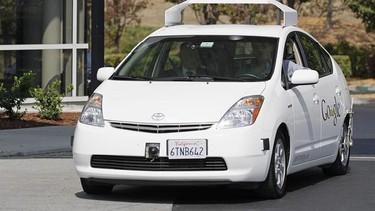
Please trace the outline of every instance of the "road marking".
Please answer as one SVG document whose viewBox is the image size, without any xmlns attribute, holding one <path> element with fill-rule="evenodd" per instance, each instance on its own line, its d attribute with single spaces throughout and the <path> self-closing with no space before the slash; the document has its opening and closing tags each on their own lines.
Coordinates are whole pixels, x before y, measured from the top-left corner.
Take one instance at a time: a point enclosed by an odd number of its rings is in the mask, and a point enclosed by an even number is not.
<svg viewBox="0 0 375 211">
<path fill-rule="evenodd" d="M 375 161 L 375 157 L 366 157 L 360 156 L 356 156 L 354 157 L 350 157 L 350 160 L 353 161 Z"/>
</svg>

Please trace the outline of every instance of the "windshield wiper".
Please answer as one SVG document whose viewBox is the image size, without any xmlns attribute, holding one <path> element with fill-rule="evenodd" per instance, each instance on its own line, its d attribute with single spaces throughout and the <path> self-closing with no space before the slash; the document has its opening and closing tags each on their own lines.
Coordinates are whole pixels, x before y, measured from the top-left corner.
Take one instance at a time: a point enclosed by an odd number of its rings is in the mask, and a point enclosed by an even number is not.
<svg viewBox="0 0 375 211">
<path fill-rule="evenodd" d="M 246 82 L 248 80 L 239 79 L 231 77 L 215 76 L 207 76 L 205 77 L 210 78 L 214 81 L 233 81 L 238 82 L 238 81 L 242 82 Z"/>
<path fill-rule="evenodd" d="M 233 78 L 229 77 L 214 76 L 198 75 L 190 75 L 192 76 L 176 77 L 170 77 L 160 78 L 156 78 L 156 80 L 171 81 L 239 81 L 244 82 L 247 80 Z"/>
<path fill-rule="evenodd" d="M 121 76 L 118 75 L 114 76 L 110 79 L 117 80 L 137 80 L 142 81 L 146 80 L 147 81 L 152 80 L 151 78 L 142 76 Z"/>
</svg>

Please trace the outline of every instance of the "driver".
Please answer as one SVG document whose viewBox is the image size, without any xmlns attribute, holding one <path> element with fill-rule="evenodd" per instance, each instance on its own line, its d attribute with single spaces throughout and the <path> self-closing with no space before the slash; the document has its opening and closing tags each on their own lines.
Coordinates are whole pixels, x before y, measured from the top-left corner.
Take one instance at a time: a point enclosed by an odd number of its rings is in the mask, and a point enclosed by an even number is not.
<svg viewBox="0 0 375 211">
<path fill-rule="evenodd" d="M 252 63 L 250 69 L 251 73 L 260 78 L 264 78 L 264 76 L 268 75 L 271 73 L 273 52 L 273 45 L 272 43 L 260 42 L 254 42 L 252 46 L 255 59 Z"/>
</svg>

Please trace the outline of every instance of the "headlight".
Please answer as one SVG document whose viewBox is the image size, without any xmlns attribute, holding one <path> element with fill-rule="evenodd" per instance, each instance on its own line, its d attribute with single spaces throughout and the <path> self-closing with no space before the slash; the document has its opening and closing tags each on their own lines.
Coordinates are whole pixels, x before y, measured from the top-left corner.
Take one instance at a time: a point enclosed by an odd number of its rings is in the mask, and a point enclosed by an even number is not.
<svg viewBox="0 0 375 211">
<path fill-rule="evenodd" d="M 250 125 L 254 123 L 260 111 L 264 98 L 263 96 L 248 96 L 250 97 L 245 97 L 240 100 L 231 107 L 221 119 L 217 127 L 219 129 L 223 129 L 241 127 Z"/>
<path fill-rule="evenodd" d="M 92 125 L 93 126 L 104 127 L 104 122 L 102 110 L 102 95 L 94 93 L 90 98 L 84 108 L 80 118 L 79 121 L 84 124 Z"/>
</svg>

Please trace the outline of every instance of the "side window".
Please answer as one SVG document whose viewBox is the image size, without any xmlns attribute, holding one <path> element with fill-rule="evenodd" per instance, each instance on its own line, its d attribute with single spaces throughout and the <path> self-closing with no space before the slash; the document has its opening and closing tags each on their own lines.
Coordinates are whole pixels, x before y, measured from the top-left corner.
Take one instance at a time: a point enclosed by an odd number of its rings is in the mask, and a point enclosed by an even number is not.
<svg viewBox="0 0 375 211">
<path fill-rule="evenodd" d="M 282 84 L 284 88 L 288 89 L 288 84 L 292 76 L 296 70 L 304 68 L 300 51 L 299 46 L 297 43 L 296 36 L 294 32 L 292 32 L 288 37 L 285 43 L 284 50 L 282 70 L 282 75 L 281 80 L 282 78 Z"/>
<path fill-rule="evenodd" d="M 325 62 L 316 42 L 307 36 L 302 34 L 298 34 L 304 50 L 305 56 L 307 60 L 307 65 L 310 69 L 315 70 L 319 73 L 320 77 L 321 77 L 328 74 L 327 70 L 324 65 Z"/>
<path fill-rule="evenodd" d="M 296 35 L 291 35 L 287 40 L 284 49 L 284 55 L 283 59 L 286 60 L 290 60 L 296 64 L 303 66 L 301 56 L 297 43 L 295 36 Z"/>
</svg>

